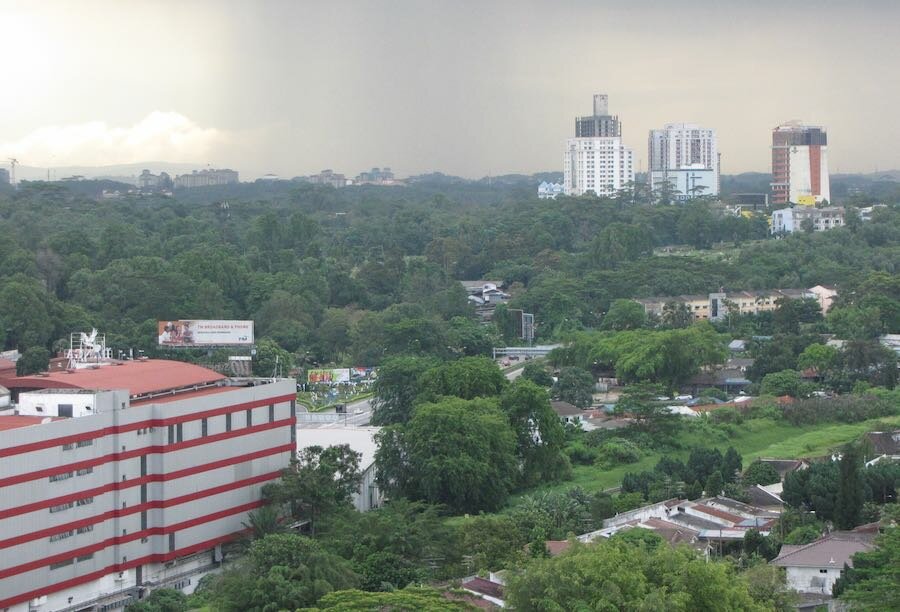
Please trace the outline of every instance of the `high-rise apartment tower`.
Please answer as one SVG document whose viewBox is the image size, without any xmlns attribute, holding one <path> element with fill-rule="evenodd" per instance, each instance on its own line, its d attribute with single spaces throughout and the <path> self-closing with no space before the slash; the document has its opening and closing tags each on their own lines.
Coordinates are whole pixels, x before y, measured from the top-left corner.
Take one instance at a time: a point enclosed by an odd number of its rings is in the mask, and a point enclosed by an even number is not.
<svg viewBox="0 0 900 612">
<path fill-rule="evenodd" d="M 830 199 L 830 190 L 827 157 L 827 135 L 824 127 L 803 125 L 799 122 L 795 121 L 780 125 L 772 131 L 772 205 L 794 204 L 811 205 Z"/>
<path fill-rule="evenodd" d="M 593 115 L 576 118 L 576 126 L 575 137 L 567 139 L 564 160 L 564 190 L 566 195 L 577 196 L 592 192 L 599 196 L 612 196 L 634 181 L 633 158 L 633 151 L 622 144 L 621 125 L 617 116 L 608 115 L 608 96 L 604 94 L 594 95 Z"/>
<path fill-rule="evenodd" d="M 719 154 L 715 130 L 703 128 L 695 124 L 679 123 L 670 123 L 659 129 L 651 130 L 649 135 L 648 170 L 651 189 L 657 192 L 668 182 L 672 200 L 687 200 L 703 195 L 711 195 L 715 196 L 719 194 Z"/>
</svg>

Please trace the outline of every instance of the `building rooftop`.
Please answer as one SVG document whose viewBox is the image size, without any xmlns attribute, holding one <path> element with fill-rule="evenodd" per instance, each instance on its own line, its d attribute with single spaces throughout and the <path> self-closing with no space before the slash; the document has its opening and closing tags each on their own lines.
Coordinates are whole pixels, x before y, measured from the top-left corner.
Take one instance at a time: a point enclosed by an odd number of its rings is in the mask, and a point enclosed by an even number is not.
<svg viewBox="0 0 900 612">
<path fill-rule="evenodd" d="M 21 377 L 12 377 L 4 379 L 2 383 L 11 389 L 24 390 L 57 389 L 79 389 L 102 390 L 127 389 L 131 397 L 142 396 L 179 390 L 208 384 L 223 380 L 226 376 L 200 366 L 184 362 L 157 359 L 118 362 L 94 368 L 61 371 Z"/>
<path fill-rule="evenodd" d="M 551 406 L 554 412 L 559 416 L 569 416 L 582 415 L 584 411 L 568 402 L 555 400 L 551 402 Z"/>
<path fill-rule="evenodd" d="M 801 546 L 783 546 L 778 556 L 770 563 L 782 567 L 832 567 L 840 569 L 846 564 L 852 567 L 852 557 L 855 553 L 869 551 L 874 548 L 873 540 L 878 535 L 877 531 L 858 528 L 852 531 L 835 531 L 809 544 Z"/>
<path fill-rule="evenodd" d="M 41 416 L 11 415 L 7 416 L 0 416 L 0 431 L 4 431 L 41 424 L 56 419 L 51 417 Z"/>
</svg>

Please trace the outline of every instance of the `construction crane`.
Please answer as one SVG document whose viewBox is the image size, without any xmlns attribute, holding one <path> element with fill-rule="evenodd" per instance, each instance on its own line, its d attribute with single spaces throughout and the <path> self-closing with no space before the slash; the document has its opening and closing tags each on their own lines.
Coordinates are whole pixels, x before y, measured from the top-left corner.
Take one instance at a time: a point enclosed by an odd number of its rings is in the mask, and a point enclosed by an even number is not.
<svg viewBox="0 0 900 612">
<path fill-rule="evenodd" d="M 16 158 L 9 158 L 11 169 L 11 184 L 15 189 L 17 184 L 16 179 L 15 171 L 16 167 L 19 163 Z"/>
</svg>

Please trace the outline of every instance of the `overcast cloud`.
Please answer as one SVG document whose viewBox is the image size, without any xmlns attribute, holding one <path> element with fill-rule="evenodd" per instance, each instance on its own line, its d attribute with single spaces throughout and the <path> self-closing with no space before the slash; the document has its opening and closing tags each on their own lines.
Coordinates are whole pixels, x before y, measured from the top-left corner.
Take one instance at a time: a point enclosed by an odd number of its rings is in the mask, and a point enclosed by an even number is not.
<svg viewBox="0 0 900 612">
<path fill-rule="evenodd" d="M 371 166 L 392 166 L 401 176 L 434 170 L 470 176 L 560 169 L 564 139 L 572 134 L 574 116 L 589 113 L 593 92 L 609 93 L 611 110 L 623 121 L 625 141 L 645 160 L 647 130 L 667 122 L 690 121 L 719 130 L 723 172 L 768 171 L 770 128 L 794 118 L 828 127 L 832 171 L 867 171 L 900 167 L 900 123 L 891 119 L 900 88 L 896 73 L 900 42 L 895 32 L 900 3 L 884 1 L 707 2 L 599 1 L 514 2 L 379 0 L 355 2 L 228 2 L 224 1 L 22 2 L 0 0 L 0 52 L 5 64 L 0 109 L 0 157 L 16 156 L 24 165 L 105 164 L 158 160 L 236 167 L 248 176 L 271 172 L 288 177 L 329 167 L 352 174 Z"/>
</svg>

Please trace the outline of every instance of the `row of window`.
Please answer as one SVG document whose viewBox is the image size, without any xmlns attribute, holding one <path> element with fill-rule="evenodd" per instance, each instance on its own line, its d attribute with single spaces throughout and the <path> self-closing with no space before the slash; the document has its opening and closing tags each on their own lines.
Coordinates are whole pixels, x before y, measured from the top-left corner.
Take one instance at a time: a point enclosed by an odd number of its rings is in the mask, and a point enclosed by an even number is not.
<svg viewBox="0 0 900 612">
<path fill-rule="evenodd" d="M 54 570 L 62 568 L 67 566 L 72 565 L 77 562 L 82 562 L 87 561 L 93 558 L 93 553 L 88 553 L 88 554 L 76 557 L 70 558 L 66 560 L 51 564 L 49 567 L 50 570 Z"/>
<path fill-rule="evenodd" d="M 65 451 L 72 450 L 76 448 L 81 448 L 94 445 L 94 439 L 87 439 L 85 440 L 81 440 L 75 443 L 70 443 L 62 445 L 62 450 Z"/>
<path fill-rule="evenodd" d="M 168 444 L 183 442 L 184 437 L 183 430 L 183 423 L 168 425 Z M 225 413 L 225 432 L 231 432 L 233 427 L 233 413 Z M 251 427 L 253 424 L 253 410 L 248 408 L 245 412 L 245 427 Z M 206 437 L 209 435 L 208 418 L 203 418 L 201 421 L 201 437 Z M 268 422 L 272 424 L 275 420 L 275 407 L 273 403 L 268 406 Z"/>
<path fill-rule="evenodd" d="M 76 500 L 75 502 L 68 502 L 54 506 L 50 507 L 49 510 L 50 513 L 54 513 L 66 510 L 71 508 L 75 506 L 82 506 L 94 503 L 94 499 L 92 496 Z"/>
<path fill-rule="evenodd" d="M 80 476 L 87 475 L 93 473 L 93 467 L 86 467 L 73 472 L 73 471 L 56 474 L 49 476 L 49 482 L 56 482 L 66 480 L 76 475 Z"/>
</svg>

